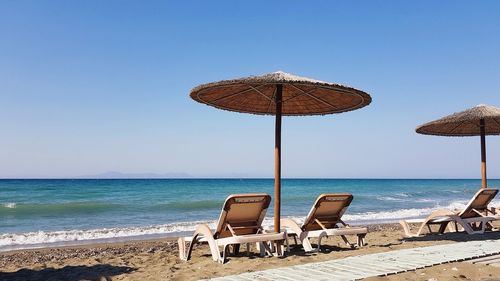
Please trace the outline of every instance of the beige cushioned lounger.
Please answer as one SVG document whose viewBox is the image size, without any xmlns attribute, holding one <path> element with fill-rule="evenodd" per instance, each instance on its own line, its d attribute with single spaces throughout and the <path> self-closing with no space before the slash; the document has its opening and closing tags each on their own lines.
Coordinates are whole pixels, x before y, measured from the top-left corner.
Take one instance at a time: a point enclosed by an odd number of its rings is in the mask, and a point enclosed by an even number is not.
<svg viewBox="0 0 500 281">
<path fill-rule="evenodd" d="M 349 206 L 353 198 L 352 194 L 346 193 L 335 193 L 331 194 L 320 194 L 303 223 L 300 227 L 294 220 L 287 218 L 281 220 L 281 226 L 287 229 L 287 233 L 295 238 L 298 237 L 302 244 L 305 251 L 309 252 L 314 250 L 308 238 L 318 238 L 318 248 L 315 250 L 320 250 L 322 237 L 335 236 L 339 236 L 351 247 L 356 246 L 347 240 L 346 235 L 357 235 L 358 238 L 357 245 L 362 247 L 365 243 L 365 237 L 368 232 L 367 227 L 351 227 L 344 223 L 341 219 L 343 215 Z"/>
<path fill-rule="evenodd" d="M 230 195 L 225 201 L 214 233 L 207 224 L 198 224 L 192 237 L 182 237 L 178 239 L 179 255 L 182 260 L 189 260 L 194 244 L 200 242 L 207 242 L 210 248 L 213 260 L 223 263 L 226 261 L 226 256 L 229 250 L 228 246 L 232 244 L 237 252 L 241 244 L 246 244 L 248 249 L 249 243 L 257 243 L 257 247 L 261 250 L 261 255 L 264 251 L 271 255 L 273 251 L 278 255 L 282 255 L 283 251 L 282 247 L 274 247 L 272 241 L 277 242 L 282 245 L 286 238 L 285 232 L 277 233 L 264 233 L 261 225 L 271 200 L 270 195 L 263 193 L 255 193 L 251 194 L 240 194 Z M 188 248 L 186 253 L 186 242 L 190 242 Z M 219 249 L 222 245 L 222 256 Z"/>
<path fill-rule="evenodd" d="M 459 231 L 458 224 L 467 234 L 483 234 L 487 228 L 493 229 L 491 222 L 500 218 L 494 209 L 488 209 L 488 205 L 498 193 L 498 189 L 486 188 L 478 191 L 469 202 L 463 210 L 459 211 L 453 211 L 446 209 L 440 209 L 433 212 L 425 219 L 419 219 L 401 220 L 400 223 L 402 226 L 406 237 L 419 237 L 427 226 L 430 234 L 440 234 L 444 233 L 447 227 L 453 232 Z M 417 223 L 421 225 L 416 233 L 412 233 L 409 224 L 411 223 Z M 437 232 L 431 229 L 431 225 L 439 225 L 439 228 Z"/>
</svg>

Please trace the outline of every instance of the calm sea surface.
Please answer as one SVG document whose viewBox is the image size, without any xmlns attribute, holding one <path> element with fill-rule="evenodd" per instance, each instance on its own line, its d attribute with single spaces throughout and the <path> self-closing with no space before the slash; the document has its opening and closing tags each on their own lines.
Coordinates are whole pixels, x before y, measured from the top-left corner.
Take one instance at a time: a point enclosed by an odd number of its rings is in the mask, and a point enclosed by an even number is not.
<svg viewBox="0 0 500 281">
<path fill-rule="evenodd" d="M 135 237 L 176 235 L 193 230 L 195 221 L 213 223 L 217 219 L 224 199 L 231 193 L 265 192 L 273 195 L 273 179 L 166 179 L 90 180 L 81 180 L 0 180 L 0 251 L 19 245 L 43 244 L 60 242 Z M 419 180 L 329 179 L 284 179 L 282 183 L 282 215 L 302 219 L 307 213 L 316 197 L 321 193 L 350 192 L 355 197 L 345 216 L 346 220 L 352 223 L 394 222 L 402 218 L 421 217 L 437 207 L 456 208 L 463 206 L 480 187 L 480 180 Z M 268 211 L 266 224 L 271 224 L 273 212 L 271 207 Z M 489 180 L 489 186 L 500 186 L 500 180 Z M 500 201 L 496 200 L 493 204 L 497 206 Z"/>
</svg>

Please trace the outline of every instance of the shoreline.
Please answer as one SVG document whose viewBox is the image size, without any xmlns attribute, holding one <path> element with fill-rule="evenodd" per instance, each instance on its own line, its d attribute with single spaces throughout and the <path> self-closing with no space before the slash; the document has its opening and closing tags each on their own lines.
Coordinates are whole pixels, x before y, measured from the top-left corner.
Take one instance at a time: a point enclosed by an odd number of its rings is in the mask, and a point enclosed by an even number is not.
<svg viewBox="0 0 500 281">
<path fill-rule="evenodd" d="M 170 241 L 175 241 L 180 237 L 189 237 L 193 231 L 184 231 L 186 232 L 152 234 L 133 236 L 128 236 L 112 238 L 96 239 L 73 241 L 66 241 L 37 244 L 24 244 L 8 246 L 13 249 L 2 250 L 0 246 L 0 255 L 24 251 L 31 251 L 53 249 L 97 247 L 103 245 L 121 245 L 131 243 Z M 357 223 L 351 223 L 348 225 L 357 226 L 365 226 L 371 229 L 378 229 L 381 227 L 390 226 L 395 227 L 400 225 L 397 223 L 389 222 L 387 223 L 371 223 L 367 224 Z"/>
<path fill-rule="evenodd" d="M 138 241 L 145 241 L 165 239 L 176 239 L 182 236 L 190 236 L 197 224 L 202 223 L 213 224 L 215 227 L 216 221 L 194 221 L 190 224 L 185 222 L 181 224 L 192 226 L 193 230 L 189 230 L 161 233 L 153 233 L 133 235 L 87 239 L 69 240 L 65 240 L 50 242 L 17 244 L 0 246 L 0 253 L 7 253 L 13 251 L 17 251 L 49 248 L 74 247 L 90 245 L 122 243 Z M 378 220 L 346 221 L 349 225 L 356 226 L 369 226 L 398 224 L 399 219 L 392 220 Z M 102 231 L 121 230 L 133 228 L 140 229 L 143 227 L 125 227 L 123 228 L 95 229 L 85 230 L 50 231 L 44 231 L 45 234 L 68 232 L 73 232 L 90 233 L 96 231 Z M 3 235 L 24 236 L 27 234 L 37 234 L 40 232 L 30 232 L 26 233 L 8 233 Z M 289 217 L 299 222 L 304 218 Z M 142 228 L 153 228 L 157 226 L 146 226 Z M 270 224 L 265 227 L 271 227 L 271 224 Z M 404 220 L 409 218 L 400 218 Z M 409 217 L 412 218 L 419 218 L 417 217 Z"/>
<path fill-rule="evenodd" d="M 104 245 L 109 246 L 122 246 L 128 244 L 138 243 L 159 242 L 176 242 L 179 237 L 189 236 L 193 233 L 191 231 L 186 233 L 186 235 L 178 235 L 158 234 L 161 235 L 166 235 L 162 237 L 140 238 L 143 236 L 137 236 L 136 235 L 137 239 L 127 239 L 131 237 L 122 237 L 125 239 L 117 238 L 112 238 L 120 241 L 98 241 L 105 239 L 86 240 L 78 241 L 81 242 L 86 242 L 81 244 L 67 245 L 58 245 L 50 246 L 56 243 L 50 243 L 46 244 L 45 243 L 46 247 L 29 248 L 23 249 L 14 249 L 6 251 L 0 251 L 0 255 L 3 254 L 7 254 L 19 252 L 30 251 L 57 249 L 72 249 L 83 248 L 100 247 Z M 399 223 L 373 223 L 371 224 L 351 224 L 349 225 L 361 226 L 365 226 L 369 228 L 369 232 L 378 231 L 382 229 L 391 228 L 395 229 L 400 227 Z"/>
<path fill-rule="evenodd" d="M 5 254 L 28 251 L 40 251 L 54 249 L 70 249 L 83 248 L 98 247 L 104 245 L 112 246 L 117 245 L 123 245 L 133 243 L 149 242 L 170 241 L 176 241 L 179 236 L 172 235 L 174 236 L 169 236 L 150 238 L 139 237 L 130 239 L 132 237 L 122 237 L 125 239 L 115 238 L 103 239 L 99 239 L 76 241 L 69 241 L 49 243 L 45 244 L 27 245 L 33 247 L 24 248 L 20 247 L 11 249 L 4 250 L 0 250 L 0 255 Z"/>
<path fill-rule="evenodd" d="M 175 237 L 156 239 L 108 243 L 98 243 L 85 245 L 11 251 L 0 253 L 0 279 L 15 280 L 43 280 L 49 277 L 56 279 L 84 279 L 99 280 L 103 276 L 108 280 L 194 280 L 293 265 L 321 261 L 394 250 L 473 240 L 490 239 L 500 239 L 500 232 L 493 232 L 482 235 L 467 235 L 463 233 L 451 233 L 412 239 L 402 239 L 403 232 L 398 224 L 377 224 L 368 226 L 367 246 L 355 249 L 348 248 L 339 237 L 325 238 L 323 252 L 305 254 L 299 246 L 292 246 L 291 252 L 282 258 L 270 257 L 260 257 L 255 253 L 248 256 L 244 254 L 230 257 L 228 263 L 222 265 L 212 261 L 207 245 L 195 245 L 192 259 L 186 262 L 179 260 Z M 445 265 L 425 269 L 425 277 L 446 276 L 438 280 L 452 280 L 453 274 L 460 274 L 475 280 L 488 279 L 488 272 L 500 275 L 500 268 L 462 264 Z M 406 280 L 421 279 L 421 271 L 394 275 L 392 281 L 396 277 L 410 276 Z M 381 277 L 373 280 L 387 280 Z M 454 266 L 458 271 L 450 270 Z"/>
</svg>

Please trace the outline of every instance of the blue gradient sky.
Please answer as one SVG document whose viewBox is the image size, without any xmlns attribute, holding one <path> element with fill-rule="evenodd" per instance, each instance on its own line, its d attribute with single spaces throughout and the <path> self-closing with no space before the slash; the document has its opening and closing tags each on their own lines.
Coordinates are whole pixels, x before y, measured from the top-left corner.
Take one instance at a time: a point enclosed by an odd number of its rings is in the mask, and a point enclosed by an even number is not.
<svg viewBox="0 0 500 281">
<path fill-rule="evenodd" d="M 496 1 L 261 1 L 176 1 L 14 1 L 0 0 L 0 177 L 69 177 L 113 171 L 128 173 L 185 173 L 200 177 L 241 176 L 273 176 L 274 118 L 226 112 L 196 103 L 188 97 L 189 89 L 201 83 L 281 70 L 299 75 L 353 86 L 370 93 L 374 101 L 369 107 L 339 115 L 285 118 L 283 125 L 283 177 L 476 178 L 480 176 L 479 138 L 449 138 L 417 135 L 413 129 L 419 124 L 482 103 L 500 106 L 500 2 Z M 487 137 L 489 177 L 500 177 L 500 137 Z"/>
</svg>

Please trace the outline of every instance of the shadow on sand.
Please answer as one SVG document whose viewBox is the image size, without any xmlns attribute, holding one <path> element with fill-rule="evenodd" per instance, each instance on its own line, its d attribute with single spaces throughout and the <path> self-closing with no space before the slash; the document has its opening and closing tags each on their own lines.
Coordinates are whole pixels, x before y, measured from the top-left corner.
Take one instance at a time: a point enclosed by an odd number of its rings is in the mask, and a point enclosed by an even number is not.
<svg viewBox="0 0 500 281">
<path fill-rule="evenodd" d="M 285 253 L 282 257 L 272 257 L 278 259 L 286 259 L 287 257 L 294 256 L 303 257 L 314 256 L 323 254 L 327 254 L 331 252 L 351 251 L 354 249 L 348 246 L 344 247 L 341 247 L 322 244 L 320 252 L 312 251 L 314 252 L 305 252 L 300 243 L 298 245 L 290 244 L 290 251 Z M 250 259 L 260 259 L 264 258 L 254 251 L 249 254 L 245 254 L 247 253 L 243 251 L 236 254 L 232 253 L 227 257 L 227 261 L 231 261 L 231 259 L 245 258 Z M 209 254 L 201 254 L 202 257 L 210 258 L 213 257 Z M 318 245 L 313 243 L 312 246 L 316 249 Z"/>
<path fill-rule="evenodd" d="M 411 241 L 431 241 L 446 240 L 458 242 L 474 241 L 487 240 L 491 240 L 489 239 L 495 240 L 500 239 L 500 231 L 494 231 L 490 232 L 485 232 L 484 234 L 480 234 L 470 235 L 464 232 L 451 232 L 438 235 L 434 234 L 427 235 L 419 237 L 405 238 L 400 240 Z"/>
<path fill-rule="evenodd" d="M 125 273 L 129 273 L 135 270 L 134 268 L 123 266 L 114 266 L 107 264 L 98 264 L 100 265 L 84 266 L 67 266 L 60 268 L 47 268 L 39 270 L 29 269 L 21 269 L 15 272 L 0 272 L 0 280 L 69 280 L 67 281 L 86 280 L 98 281 L 105 280 L 111 280 L 111 276 L 119 275 Z"/>
</svg>

